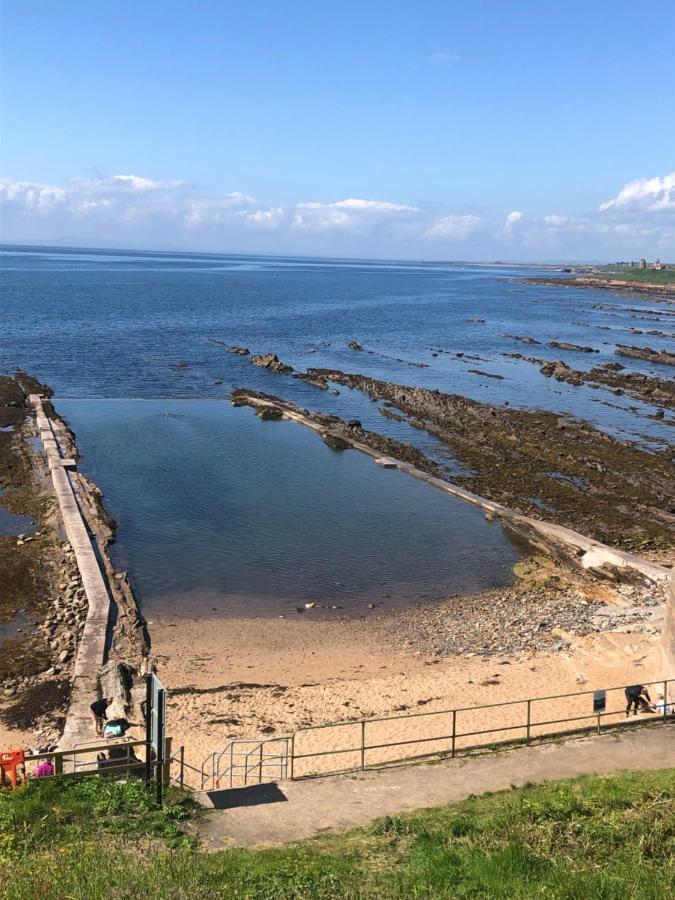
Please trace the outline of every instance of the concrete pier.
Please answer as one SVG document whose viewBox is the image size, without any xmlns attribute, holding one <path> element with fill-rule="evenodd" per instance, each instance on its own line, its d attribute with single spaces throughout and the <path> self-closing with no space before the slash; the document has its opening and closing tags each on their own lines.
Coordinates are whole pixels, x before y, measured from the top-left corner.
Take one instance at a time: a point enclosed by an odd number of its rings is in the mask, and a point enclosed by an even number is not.
<svg viewBox="0 0 675 900">
<path fill-rule="evenodd" d="M 77 500 L 77 488 L 71 479 L 70 473 L 75 467 L 75 461 L 61 456 L 60 447 L 50 419 L 46 416 L 41 395 L 30 395 L 29 400 L 35 410 L 38 433 L 43 444 L 66 534 L 75 555 L 88 604 L 86 623 L 78 646 L 72 684 L 71 698 L 63 734 L 59 745 L 60 749 L 72 748 L 79 742 L 92 739 L 92 727 L 89 706 L 97 696 L 97 681 L 100 669 L 105 660 L 106 640 L 110 608 L 110 598 L 106 582 L 100 568 L 92 541 Z"/>
</svg>

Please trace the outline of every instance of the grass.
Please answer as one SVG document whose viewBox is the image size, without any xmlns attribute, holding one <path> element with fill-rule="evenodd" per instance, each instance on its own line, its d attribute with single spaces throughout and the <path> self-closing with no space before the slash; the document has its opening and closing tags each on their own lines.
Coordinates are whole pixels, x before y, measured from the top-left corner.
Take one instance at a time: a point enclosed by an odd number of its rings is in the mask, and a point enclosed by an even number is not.
<svg viewBox="0 0 675 900">
<path fill-rule="evenodd" d="M 37 784 L 12 796 L 0 795 L 0 894 L 8 900 L 67 898 L 245 898 L 265 900 L 404 898 L 562 898 L 566 900 L 665 900 L 675 895 L 675 769 L 601 777 L 589 777 L 489 794 L 446 807 L 377 820 L 370 827 L 300 842 L 285 848 L 256 851 L 228 850 L 207 854 L 193 848 L 175 823 L 191 814 L 184 801 L 174 800 L 165 811 L 156 810 L 142 784 L 93 779 L 74 786 Z"/>
<path fill-rule="evenodd" d="M 648 269 L 641 269 L 637 267 L 610 267 L 605 271 L 601 273 L 609 278 L 613 277 L 624 280 L 629 280 L 649 284 L 675 284 L 675 269 L 652 270 Z"/>
</svg>

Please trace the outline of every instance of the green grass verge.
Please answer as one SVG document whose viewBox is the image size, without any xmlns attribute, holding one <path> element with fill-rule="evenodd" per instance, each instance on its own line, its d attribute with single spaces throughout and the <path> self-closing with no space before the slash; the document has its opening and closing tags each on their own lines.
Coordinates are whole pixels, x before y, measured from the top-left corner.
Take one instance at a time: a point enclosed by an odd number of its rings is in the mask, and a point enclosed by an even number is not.
<svg viewBox="0 0 675 900">
<path fill-rule="evenodd" d="M 263 900 L 387 898 L 510 898 L 548 897 L 569 900 L 603 900 L 631 898 L 665 900 L 675 896 L 675 769 L 604 777 L 589 777 L 485 795 L 446 807 L 378 820 L 369 827 L 300 842 L 286 848 L 256 851 L 231 850 L 207 854 L 194 849 L 175 823 L 191 813 L 184 802 L 172 802 L 167 811 L 157 811 L 141 784 L 125 785 L 97 779 L 76 786 L 35 784 L 13 796 L 0 793 L 0 893 L 3 898 L 79 898 L 259 898 Z"/>
<path fill-rule="evenodd" d="M 612 277 L 624 280 L 629 280 L 647 284 L 675 284 L 675 269 L 652 270 L 648 269 L 642 269 L 635 267 L 609 267 L 600 273 L 608 277 Z"/>
</svg>

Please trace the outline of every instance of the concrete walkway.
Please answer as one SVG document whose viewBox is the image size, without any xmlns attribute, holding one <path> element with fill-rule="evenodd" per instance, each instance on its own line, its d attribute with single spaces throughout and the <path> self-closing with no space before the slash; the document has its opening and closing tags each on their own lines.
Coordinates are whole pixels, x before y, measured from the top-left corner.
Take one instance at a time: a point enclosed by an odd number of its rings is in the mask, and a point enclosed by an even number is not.
<svg viewBox="0 0 675 900">
<path fill-rule="evenodd" d="M 30 395 L 29 400 L 35 410 L 38 433 L 42 441 L 67 538 L 74 552 L 88 603 L 87 619 L 78 647 L 72 682 L 71 698 L 59 747 L 69 749 L 84 741 L 91 741 L 92 725 L 88 706 L 97 695 L 97 677 L 105 656 L 106 635 L 110 608 L 110 598 L 87 527 L 79 507 L 69 471 L 75 468 L 75 461 L 61 457 L 60 447 L 50 420 L 45 413 L 41 395 Z"/>
<path fill-rule="evenodd" d="M 613 732 L 552 744 L 544 744 L 502 752 L 489 752 L 479 757 L 465 757 L 437 764 L 404 767 L 295 782 L 288 781 L 207 795 L 217 808 L 202 821 L 200 833 L 205 849 L 216 850 L 231 846 L 249 847 L 280 844 L 314 835 L 319 832 L 365 825 L 375 818 L 404 811 L 448 804 L 489 791 L 495 791 L 532 782 L 562 779 L 583 774 L 602 774 L 631 769 L 667 768 L 675 766 L 675 723 L 663 724 L 659 723 L 623 732 Z M 222 808 L 233 804 L 241 804 L 234 808 Z"/>
</svg>

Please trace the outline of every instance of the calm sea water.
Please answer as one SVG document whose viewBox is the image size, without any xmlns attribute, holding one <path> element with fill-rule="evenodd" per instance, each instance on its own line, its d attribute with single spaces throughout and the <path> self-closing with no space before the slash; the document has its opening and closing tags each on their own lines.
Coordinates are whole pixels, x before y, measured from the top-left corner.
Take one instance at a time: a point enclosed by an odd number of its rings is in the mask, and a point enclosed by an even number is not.
<svg viewBox="0 0 675 900">
<path fill-rule="evenodd" d="M 505 578 L 512 549 L 498 528 L 488 527 L 478 515 L 465 523 L 455 502 L 396 473 L 383 473 L 356 454 L 334 455 L 298 426 L 257 422 L 247 410 L 234 412 L 225 403 L 201 404 L 226 398 L 233 387 L 248 387 L 277 394 L 309 408 L 362 419 L 364 425 L 417 445 L 456 473 L 462 469 L 438 440 L 385 417 L 359 393 L 341 389 L 338 396 L 252 366 L 245 358 L 228 354 L 222 343 L 246 345 L 253 352 L 274 351 L 293 367 L 327 366 L 458 393 L 486 401 L 572 413 L 609 432 L 655 446 L 671 438 L 669 425 L 648 418 L 654 408 L 605 391 L 567 386 L 541 376 L 535 366 L 503 356 L 513 350 L 583 368 L 613 360 L 616 343 L 668 347 L 666 339 L 631 333 L 630 329 L 675 331 L 672 305 L 607 293 L 520 284 L 528 270 L 399 263 L 5 247 L 1 253 L 2 295 L 0 306 L 0 372 L 23 368 L 54 387 L 59 407 L 74 426 L 85 455 L 84 468 L 105 486 L 113 512 L 121 520 L 117 553 L 127 563 L 148 604 L 161 597 L 185 603 L 195 578 L 188 561 L 197 559 L 202 596 L 268 598 L 270 590 L 291 605 L 294 597 L 363 598 L 379 581 L 398 582 L 405 598 L 473 588 Z M 473 550 L 483 542 L 491 550 L 478 566 L 465 554 L 439 504 L 466 527 Z M 594 346 L 600 353 L 569 353 L 543 346 L 552 339 Z M 660 367 L 622 358 L 627 369 L 656 372 Z M 159 407 L 109 402 L 129 399 L 163 399 Z M 531 335 L 543 344 L 530 348 L 504 335 Z M 277 517 L 279 527 L 266 531 L 262 526 L 262 509 Z M 357 509 L 359 519 L 353 528 L 367 543 L 345 537 Z M 318 532 L 307 524 L 325 521 L 330 508 L 330 527 Z M 326 486 L 336 479 L 341 488 L 327 500 Z M 355 338 L 365 346 L 365 353 L 348 349 Z M 103 400 L 107 403 L 60 403 L 64 400 Z M 294 572 L 304 579 L 289 594 Z M 505 376 L 493 380 L 470 369 Z M 368 510 L 380 510 L 369 525 Z M 173 410 L 175 401 L 192 401 Z"/>
<path fill-rule="evenodd" d="M 520 557 L 498 525 L 490 525 L 474 508 L 402 473 L 379 468 L 369 457 L 356 451 L 334 452 L 311 430 L 290 422 L 262 422 L 251 410 L 212 400 L 181 401 L 63 400 L 57 406 L 76 431 L 86 470 L 105 491 L 107 507 L 120 526 L 120 541 L 113 550 L 114 564 L 130 570 L 146 613 L 203 609 L 234 613 L 303 611 L 306 602 L 337 606 L 348 612 L 366 611 L 368 602 L 387 607 L 495 586 L 510 580 L 513 563 Z"/>
</svg>

